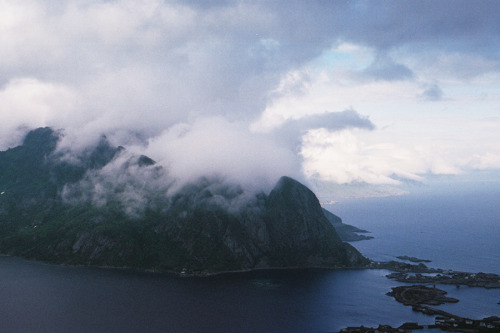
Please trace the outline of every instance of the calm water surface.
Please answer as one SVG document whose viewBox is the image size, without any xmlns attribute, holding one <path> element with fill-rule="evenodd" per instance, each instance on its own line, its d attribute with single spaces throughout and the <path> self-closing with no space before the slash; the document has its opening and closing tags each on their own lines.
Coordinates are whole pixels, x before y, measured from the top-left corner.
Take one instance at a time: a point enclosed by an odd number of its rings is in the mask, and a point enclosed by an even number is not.
<svg viewBox="0 0 500 333">
<path fill-rule="evenodd" d="M 475 272 L 481 271 L 500 274 L 500 182 L 466 190 L 450 188 L 446 191 L 426 193 L 410 196 L 348 200 L 335 205 L 324 206 L 343 218 L 344 222 L 369 230 L 375 238 L 369 241 L 356 242 L 352 244 L 365 255 L 376 260 L 394 260 L 397 255 L 407 255 L 432 260 L 429 266 L 442 268 Z"/>
<path fill-rule="evenodd" d="M 398 304 L 385 294 L 394 284 L 383 276 L 388 272 L 363 270 L 353 271 L 274 271 L 227 275 L 205 278 L 181 278 L 167 275 L 118 270 L 51 266 L 3 256 L 0 260 L 1 281 L 0 286 L 0 327 L 2 332 L 48 332 L 52 331 L 71 332 L 135 332 L 144 331 L 167 332 L 280 332 L 327 331 L 361 323 L 376 325 L 380 322 L 401 323 L 408 319 L 430 322 L 429 318 L 415 314 L 408 308 Z"/>
<path fill-rule="evenodd" d="M 336 331 L 345 326 L 377 326 L 380 322 L 396 326 L 408 321 L 431 324 L 434 318 L 413 312 L 384 294 L 394 286 L 402 284 L 385 279 L 386 270 L 356 270 L 346 271 L 300 270 L 265 271 L 240 274 L 229 274 L 206 278 L 182 278 L 169 275 L 122 270 L 56 266 L 0 256 L 0 332 L 321 332 Z M 472 271 L 499 272 L 500 246 L 498 239 L 500 224 L 500 210 L 495 200 L 479 200 L 477 193 L 473 198 L 457 196 L 439 200 L 435 198 L 417 199 L 408 197 L 348 201 L 327 208 L 343 217 L 344 221 L 372 231 L 374 240 L 352 243 L 364 254 L 371 258 L 388 260 L 398 255 L 410 255 L 433 260 L 431 266 Z M 460 303 L 440 306 L 445 310 L 461 315 L 477 318 L 500 314 L 500 291 L 475 288 L 443 286 L 450 296 L 460 298 Z"/>
</svg>

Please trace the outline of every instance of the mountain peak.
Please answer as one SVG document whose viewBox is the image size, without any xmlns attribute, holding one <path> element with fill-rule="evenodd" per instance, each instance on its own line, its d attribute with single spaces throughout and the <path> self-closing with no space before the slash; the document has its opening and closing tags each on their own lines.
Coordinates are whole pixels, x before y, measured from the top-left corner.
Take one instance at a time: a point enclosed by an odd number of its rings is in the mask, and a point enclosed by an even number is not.
<svg viewBox="0 0 500 333">
<path fill-rule="evenodd" d="M 38 128 L 29 132 L 24 139 L 23 143 L 23 147 L 32 150 L 36 152 L 51 152 L 55 150 L 59 137 L 58 133 L 52 129 L 48 127 L 44 127 L 42 128 Z"/>
<path fill-rule="evenodd" d="M 307 187 L 296 180 L 286 176 L 281 177 L 269 196 L 269 200 L 275 205 L 286 206 L 293 207 L 294 210 L 302 210 L 309 211 L 313 214 L 315 218 L 321 219 L 325 218 L 321 212 L 321 208 L 320 203 L 315 194 Z"/>
<path fill-rule="evenodd" d="M 275 186 L 275 189 L 279 189 L 282 187 L 290 188 L 293 187 L 305 187 L 305 186 L 296 180 L 288 176 L 282 176 L 278 181 Z"/>
</svg>

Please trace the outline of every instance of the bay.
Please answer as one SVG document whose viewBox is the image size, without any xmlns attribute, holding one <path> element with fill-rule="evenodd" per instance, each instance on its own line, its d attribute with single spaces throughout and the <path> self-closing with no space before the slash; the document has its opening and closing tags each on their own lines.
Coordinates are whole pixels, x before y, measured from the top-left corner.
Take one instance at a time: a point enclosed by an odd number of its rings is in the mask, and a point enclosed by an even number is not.
<svg viewBox="0 0 500 333">
<path fill-rule="evenodd" d="M 384 294 L 395 284 L 385 278 L 386 270 L 353 270 L 339 271 L 317 270 L 290 270 L 260 271 L 241 274 L 230 274 L 201 278 L 185 278 L 168 275 L 125 270 L 56 266 L 27 261 L 18 258 L 0 257 L 1 282 L 0 287 L 0 331 L 5 332 L 228 332 L 292 332 L 337 330 L 346 325 L 376 325 L 380 322 L 399 324 L 410 318 L 422 322 L 430 322 L 430 318 L 413 313 L 410 308 L 402 306 Z"/>
</svg>

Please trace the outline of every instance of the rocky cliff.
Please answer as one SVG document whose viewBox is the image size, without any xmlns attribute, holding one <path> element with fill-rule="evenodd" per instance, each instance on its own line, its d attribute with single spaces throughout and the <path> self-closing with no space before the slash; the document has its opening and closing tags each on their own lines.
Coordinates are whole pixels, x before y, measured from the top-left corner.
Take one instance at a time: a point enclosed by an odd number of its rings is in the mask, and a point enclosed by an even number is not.
<svg viewBox="0 0 500 333">
<path fill-rule="evenodd" d="M 214 177 L 198 179 L 167 195 L 168 183 L 165 188 L 154 185 L 169 171 L 158 166 L 148 157 L 127 155 L 123 148 L 112 147 L 104 138 L 94 147 L 80 153 L 74 162 L 55 149 L 60 135 L 46 127 L 29 133 L 21 146 L 0 153 L 0 253 L 60 263 L 136 267 L 142 268 L 199 273 L 232 270 L 277 267 L 350 267 L 363 265 L 367 261 L 351 245 L 342 242 L 323 212 L 315 195 L 307 187 L 288 177 L 282 177 L 270 193 L 248 194 L 238 185 L 227 183 Z M 138 181 L 136 174 L 146 177 Z"/>
</svg>

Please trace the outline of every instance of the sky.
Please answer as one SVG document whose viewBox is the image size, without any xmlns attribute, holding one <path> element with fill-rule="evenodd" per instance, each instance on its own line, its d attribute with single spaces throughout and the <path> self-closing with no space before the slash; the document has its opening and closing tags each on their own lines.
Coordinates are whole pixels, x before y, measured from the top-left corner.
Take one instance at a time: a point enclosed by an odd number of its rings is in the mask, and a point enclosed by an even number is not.
<svg viewBox="0 0 500 333">
<path fill-rule="evenodd" d="M 0 149 L 17 146 L 29 129 L 44 126 L 65 130 L 59 149 L 76 152 L 96 144 L 103 133 L 113 144 L 122 145 L 132 152 L 147 154 L 166 167 L 171 177 L 180 183 L 213 174 L 244 185 L 270 189 L 281 175 L 292 176 L 309 185 L 324 197 L 404 194 L 408 184 L 425 184 L 439 177 L 477 181 L 500 180 L 500 1 L 255 1 L 67 0 L 0 0 Z"/>
</svg>

